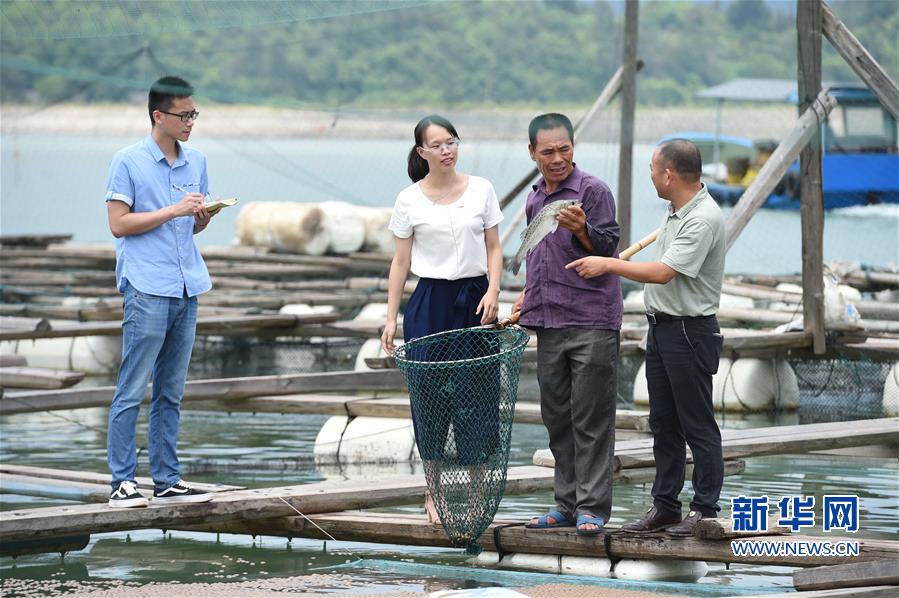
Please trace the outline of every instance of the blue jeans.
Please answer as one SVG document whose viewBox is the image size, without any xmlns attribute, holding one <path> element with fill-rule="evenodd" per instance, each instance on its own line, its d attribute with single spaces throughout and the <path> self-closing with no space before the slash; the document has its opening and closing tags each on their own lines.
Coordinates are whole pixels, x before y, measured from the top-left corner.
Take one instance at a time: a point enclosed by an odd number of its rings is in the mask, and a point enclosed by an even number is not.
<svg viewBox="0 0 899 598">
<path fill-rule="evenodd" d="M 180 468 L 176 453 L 180 416 L 180 405 L 195 336 L 197 309 L 197 297 L 169 298 L 142 293 L 129 284 L 124 292 L 123 353 L 115 393 L 109 412 L 108 433 L 108 460 L 114 490 L 123 481 L 135 481 L 137 462 L 135 438 L 138 413 L 151 374 L 153 379 L 148 434 L 148 452 L 150 473 L 157 490 L 163 490 L 180 481 Z"/>
</svg>

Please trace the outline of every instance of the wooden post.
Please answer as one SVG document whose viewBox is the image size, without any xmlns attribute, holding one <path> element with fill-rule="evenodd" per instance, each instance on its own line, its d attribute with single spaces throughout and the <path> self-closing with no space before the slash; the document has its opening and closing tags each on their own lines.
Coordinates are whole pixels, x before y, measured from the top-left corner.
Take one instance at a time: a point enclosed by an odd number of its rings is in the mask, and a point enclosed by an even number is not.
<svg viewBox="0 0 899 598">
<path fill-rule="evenodd" d="M 822 0 L 820 4 L 821 15 L 823 19 L 823 33 L 832 45 L 868 87 L 877 97 L 883 106 L 891 113 L 893 117 L 899 120 L 899 87 L 886 73 L 879 64 L 868 52 L 852 33 L 836 16 L 828 5 Z"/>
<path fill-rule="evenodd" d="M 619 168 L 616 215 L 620 230 L 619 248 L 624 249 L 630 245 L 631 224 L 632 182 L 634 128 L 636 93 L 636 72 L 639 4 L 637 0 L 626 0 L 625 11 L 624 42 L 622 64 L 623 70 L 620 139 Z"/>
<path fill-rule="evenodd" d="M 811 136 L 808 143 L 800 155 L 801 186 L 800 191 L 801 205 L 803 305 L 803 329 L 813 333 L 813 352 L 821 355 L 826 349 L 824 322 L 823 267 L 823 238 L 824 216 L 822 178 L 820 125 Z M 821 90 L 821 37 L 822 25 L 821 2 L 798 1 L 797 7 L 799 115 L 803 114 L 816 99 Z"/>
<path fill-rule="evenodd" d="M 757 176 L 745 191 L 725 222 L 725 247 L 729 250 L 752 216 L 764 203 L 792 163 L 797 159 L 801 150 L 812 136 L 818 133 L 819 123 L 824 121 L 829 113 L 835 105 L 835 100 L 823 90 L 802 115 L 794 128 L 780 143 L 772 155 L 761 169 Z"/>
</svg>

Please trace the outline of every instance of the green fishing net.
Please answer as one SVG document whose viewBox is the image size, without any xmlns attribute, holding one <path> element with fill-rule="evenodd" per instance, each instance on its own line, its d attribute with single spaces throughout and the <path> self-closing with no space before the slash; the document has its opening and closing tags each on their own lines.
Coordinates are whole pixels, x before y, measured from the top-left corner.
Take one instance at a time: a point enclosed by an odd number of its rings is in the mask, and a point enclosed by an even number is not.
<svg viewBox="0 0 899 598">
<path fill-rule="evenodd" d="M 428 486 L 445 532 L 453 544 L 475 554 L 481 550 L 476 541 L 492 522 L 504 492 L 513 418 L 518 385 L 521 357 L 528 341 L 528 333 L 517 325 L 503 328 L 489 326 L 448 331 L 415 339 L 397 348 L 394 356 L 408 386 L 416 438 Z"/>
</svg>

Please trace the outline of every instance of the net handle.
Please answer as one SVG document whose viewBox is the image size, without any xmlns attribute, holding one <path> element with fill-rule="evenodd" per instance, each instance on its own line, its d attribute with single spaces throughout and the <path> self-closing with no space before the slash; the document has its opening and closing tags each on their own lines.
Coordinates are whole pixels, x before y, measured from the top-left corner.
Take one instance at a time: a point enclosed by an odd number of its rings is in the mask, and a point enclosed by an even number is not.
<svg viewBox="0 0 899 598">
<path fill-rule="evenodd" d="M 502 320 L 493 326 L 499 330 L 503 330 L 510 326 L 517 324 L 520 319 L 521 315 L 521 311 L 519 310 L 514 313 L 508 318 Z"/>
</svg>

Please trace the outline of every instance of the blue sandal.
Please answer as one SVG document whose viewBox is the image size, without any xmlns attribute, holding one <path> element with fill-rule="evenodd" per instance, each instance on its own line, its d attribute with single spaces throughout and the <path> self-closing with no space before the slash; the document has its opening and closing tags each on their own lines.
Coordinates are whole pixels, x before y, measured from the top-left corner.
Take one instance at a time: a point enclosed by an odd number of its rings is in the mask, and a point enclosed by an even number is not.
<svg viewBox="0 0 899 598">
<path fill-rule="evenodd" d="M 525 526 L 526 528 L 537 529 L 545 529 L 561 527 L 570 527 L 574 526 L 574 522 L 570 518 L 559 511 L 553 510 L 544 515 L 537 518 L 538 522 L 535 524 L 530 523 L 530 520 Z M 551 523 L 547 520 L 550 518 L 554 519 L 555 523 Z"/>
<path fill-rule="evenodd" d="M 599 517 L 595 517 L 584 514 L 579 514 L 577 517 L 577 524 L 576 534 L 584 536 L 593 536 L 601 534 L 603 532 L 603 528 L 605 521 Z M 597 527 L 593 529 L 582 529 L 581 525 L 593 524 Z"/>
</svg>

